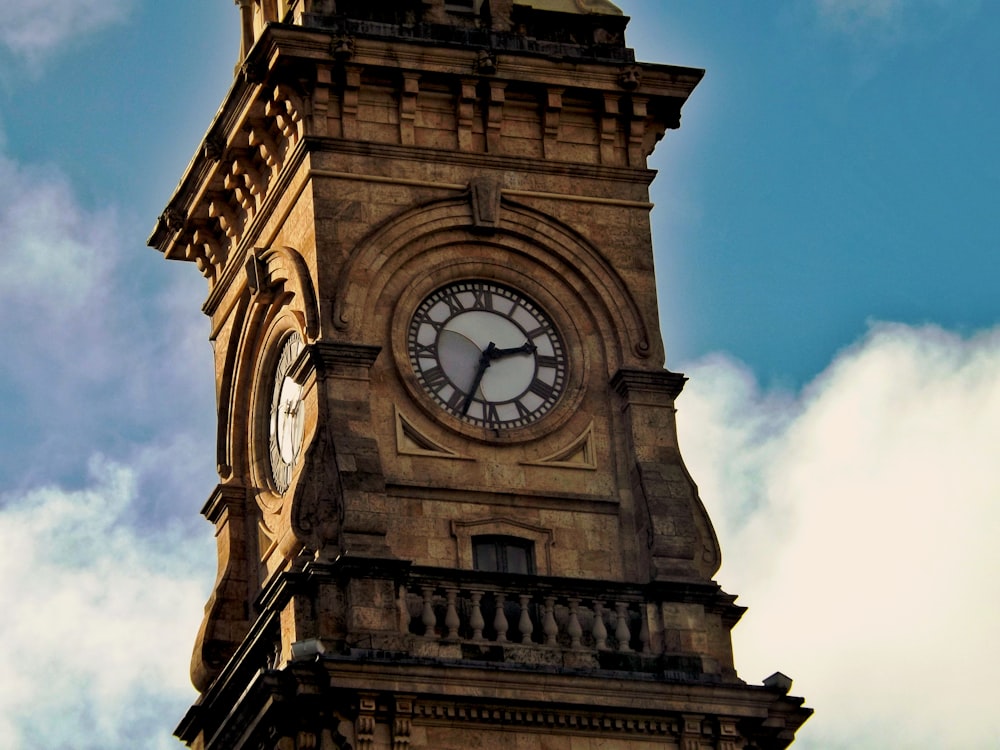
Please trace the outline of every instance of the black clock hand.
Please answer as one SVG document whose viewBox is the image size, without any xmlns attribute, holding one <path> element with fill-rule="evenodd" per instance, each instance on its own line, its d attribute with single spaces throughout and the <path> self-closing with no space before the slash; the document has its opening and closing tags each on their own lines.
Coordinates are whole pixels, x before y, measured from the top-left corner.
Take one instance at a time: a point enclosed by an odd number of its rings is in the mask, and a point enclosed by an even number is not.
<svg viewBox="0 0 1000 750">
<path fill-rule="evenodd" d="M 490 366 L 493 356 L 497 349 L 494 343 L 490 342 L 487 347 L 482 353 L 479 360 L 479 364 L 473 381 L 462 404 L 461 413 L 466 415 L 476 392 L 478 389 L 486 369 Z"/>
<path fill-rule="evenodd" d="M 476 392 L 480 385 L 485 372 L 494 360 L 510 356 L 535 352 L 537 348 L 534 344 L 527 342 L 522 346 L 500 349 L 491 341 L 480 357 L 478 368 L 471 386 L 462 404 L 461 413 L 466 415 Z"/>
<path fill-rule="evenodd" d="M 518 347 L 502 349 L 493 348 L 491 357 L 491 361 L 497 359 L 508 356 L 527 353 L 534 353 L 537 348 L 534 344 L 528 342 Z"/>
</svg>

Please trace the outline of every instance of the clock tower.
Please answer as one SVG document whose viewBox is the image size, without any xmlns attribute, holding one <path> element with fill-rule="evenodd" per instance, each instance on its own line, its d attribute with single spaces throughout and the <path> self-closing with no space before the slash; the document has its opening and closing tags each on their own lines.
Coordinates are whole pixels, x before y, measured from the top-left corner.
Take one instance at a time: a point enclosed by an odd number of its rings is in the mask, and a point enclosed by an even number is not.
<svg viewBox="0 0 1000 750">
<path fill-rule="evenodd" d="M 729 632 L 745 611 L 712 580 L 721 560 L 715 534 L 677 447 L 674 405 L 686 378 L 664 368 L 653 273 L 647 156 L 679 117 L 703 70 L 637 62 L 623 40 L 627 20 L 609 0 L 237 0 L 243 43 L 235 82 L 149 240 L 166 258 L 193 262 L 206 278 L 216 368 L 218 483 L 202 511 L 216 529 L 220 567 L 192 656 L 191 675 L 200 696 L 176 731 L 194 749 L 365 750 L 516 748 L 528 750 L 785 748 L 809 714 L 780 673 L 752 686 L 735 673 Z"/>
</svg>

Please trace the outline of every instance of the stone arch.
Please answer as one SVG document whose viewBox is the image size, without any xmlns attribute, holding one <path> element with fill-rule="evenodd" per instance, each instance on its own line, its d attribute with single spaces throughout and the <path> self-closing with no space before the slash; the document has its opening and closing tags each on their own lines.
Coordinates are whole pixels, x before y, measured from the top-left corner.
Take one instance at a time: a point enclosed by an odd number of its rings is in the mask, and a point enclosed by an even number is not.
<svg viewBox="0 0 1000 750">
<path fill-rule="evenodd" d="M 257 251 L 248 259 L 242 290 L 235 305 L 231 330 L 238 332 L 239 339 L 225 347 L 226 356 L 219 384 L 219 431 L 217 441 L 218 466 L 224 480 L 229 475 L 245 475 L 252 459 L 249 441 L 254 440 L 254 408 L 259 378 L 263 374 L 259 366 L 268 335 L 275 321 L 283 315 L 292 315 L 286 326 L 298 328 L 306 342 L 314 341 L 319 334 L 319 309 L 316 292 L 307 266 L 301 254 L 293 248 L 280 246 Z"/>
<path fill-rule="evenodd" d="M 388 220 L 373 230 L 355 246 L 347 260 L 335 290 L 332 314 L 334 327 L 350 338 L 376 314 L 374 307 L 381 292 L 396 273 L 423 254 L 449 247 L 478 246 L 515 254 L 525 259 L 525 267 L 540 266 L 589 301 L 597 301 L 600 308 L 591 312 L 611 350 L 614 368 L 652 356 L 660 348 L 650 340 L 649 328 L 627 284 L 596 247 L 561 221 L 534 208 L 503 198 L 496 227 L 486 232 L 475 226 L 472 207 L 468 196 L 433 201 L 416 206 Z"/>
</svg>

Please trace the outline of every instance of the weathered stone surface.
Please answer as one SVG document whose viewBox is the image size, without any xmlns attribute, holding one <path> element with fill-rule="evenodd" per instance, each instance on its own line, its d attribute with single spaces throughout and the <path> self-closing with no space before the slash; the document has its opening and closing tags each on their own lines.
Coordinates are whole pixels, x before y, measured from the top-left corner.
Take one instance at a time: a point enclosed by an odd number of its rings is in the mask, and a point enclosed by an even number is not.
<svg viewBox="0 0 1000 750">
<path fill-rule="evenodd" d="M 715 534 L 678 451 L 673 407 L 685 378 L 663 369 L 650 231 L 647 158 L 703 74 L 699 69 L 636 63 L 623 41 L 625 18 L 604 0 L 240 0 L 244 53 L 235 84 L 149 241 L 168 258 L 194 262 L 207 280 L 219 409 L 218 462 L 222 484 L 205 511 L 218 531 L 219 575 L 191 663 L 202 697 L 178 732 L 192 747 L 535 748 L 542 750 L 717 746 L 744 741 L 783 748 L 809 712 L 782 692 L 748 688 L 735 675 L 729 632 L 744 611 L 711 580 L 721 562 Z M 410 321 L 421 302 L 444 285 L 477 279 L 515 290 L 551 322 L 565 355 L 561 394 L 543 417 L 514 427 L 480 427 L 431 398 L 417 373 Z M 274 374 L 278 352 L 293 333 L 304 342 L 286 382 Z M 498 556 L 524 554 L 524 568 L 490 571 L 476 556 L 495 543 Z M 278 459 L 292 466 L 286 488 L 271 469 Z M 546 365 L 536 345 L 533 378 Z"/>
</svg>

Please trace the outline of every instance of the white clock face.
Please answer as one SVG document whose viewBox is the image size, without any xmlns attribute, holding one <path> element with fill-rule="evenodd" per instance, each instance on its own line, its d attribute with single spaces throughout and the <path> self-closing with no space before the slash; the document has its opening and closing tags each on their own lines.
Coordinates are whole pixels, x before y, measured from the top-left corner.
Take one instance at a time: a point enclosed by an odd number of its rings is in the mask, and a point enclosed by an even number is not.
<svg viewBox="0 0 1000 750">
<path fill-rule="evenodd" d="M 525 426 L 547 414 L 557 402 L 565 389 L 567 362 L 562 339 L 549 318 L 538 305 L 516 290 L 493 282 L 471 280 L 452 283 L 435 291 L 420 304 L 410 322 L 407 339 L 409 358 L 420 385 L 444 410 L 470 424 L 495 429 L 506 429 Z"/>
<path fill-rule="evenodd" d="M 284 342 L 276 365 L 269 416 L 269 451 L 272 475 L 276 489 L 280 492 L 285 492 L 290 484 L 292 472 L 301 451 L 304 428 L 304 411 L 302 407 L 302 388 L 288 375 L 291 367 L 303 349 L 303 342 L 299 333 L 292 333 Z"/>
</svg>

